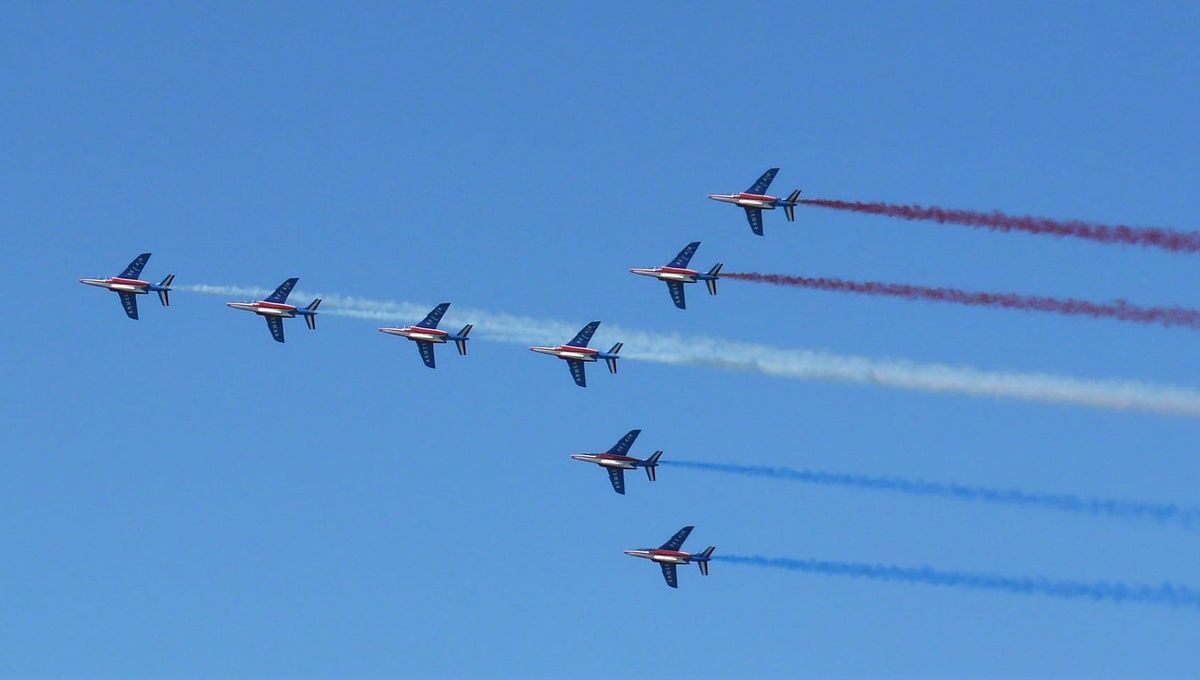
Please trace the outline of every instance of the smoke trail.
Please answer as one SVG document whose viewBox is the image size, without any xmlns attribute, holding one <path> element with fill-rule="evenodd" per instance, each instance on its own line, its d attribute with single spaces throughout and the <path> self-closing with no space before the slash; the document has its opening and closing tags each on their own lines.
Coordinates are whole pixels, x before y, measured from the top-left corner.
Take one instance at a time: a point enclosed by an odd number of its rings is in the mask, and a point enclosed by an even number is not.
<svg viewBox="0 0 1200 680">
<path fill-rule="evenodd" d="M 1187 587 L 1165 583 L 1157 585 L 1130 584 L 1119 582 L 1086 582 L 1028 577 L 1018 577 L 981 573 L 936 570 L 927 566 L 915 567 L 805 559 L 771 558 L 759 556 L 724 555 L 716 554 L 711 560 L 729 563 L 872 580 L 912 583 L 1023 595 L 1036 595 L 1067 599 L 1088 599 L 1097 601 L 1146 603 L 1200 609 L 1200 592 Z"/>
<path fill-rule="evenodd" d="M 1105 225 L 1073 220 L 1060 220 L 1028 216 L 1011 216 L 997 211 L 987 212 L 926 206 L 822 199 L 801 199 L 800 203 L 813 206 L 895 217 L 910 220 L 922 220 L 957 224 L 1000 231 L 1019 231 L 1027 233 L 1079 238 L 1110 244 L 1130 244 L 1188 253 L 1200 252 L 1200 232 L 1184 232 L 1170 229 L 1119 225 Z"/>
<path fill-rule="evenodd" d="M 1149 520 L 1195 528 L 1200 521 L 1200 508 L 1183 506 L 1172 503 L 1153 503 L 1077 496 L 1073 495 L 1030 492 L 1014 489 L 1002 489 L 887 476 L 874 476 L 776 467 L 704 462 L 672 459 L 659 461 L 661 465 L 733 474 L 764 477 L 802 482 L 822 486 L 835 486 L 893 492 L 913 495 L 939 497 L 968 501 L 1031 507 L 1102 517 Z"/>
<path fill-rule="evenodd" d="M 1091 380 L 1036 373 L 992 372 L 971 368 L 841 355 L 823 351 L 789 349 L 696 336 L 649 333 L 607 324 L 600 326 L 601 335 L 626 342 L 623 358 L 673 365 L 697 366 L 786 378 L 884 386 L 906 390 L 1063 404 L 1114 410 L 1133 410 L 1200 418 L 1200 392 L 1187 388 L 1119 380 Z M 448 316 L 455 323 L 474 322 L 478 338 L 524 345 L 570 339 L 582 325 L 452 307 Z M 322 314 L 391 322 L 420 320 L 431 306 L 331 295 L 323 295 Z M 271 292 L 265 289 L 222 286 L 176 286 L 177 290 L 225 296 L 260 296 Z M 295 292 L 298 297 L 308 299 L 312 293 Z"/>
<path fill-rule="evenodd" d="M 1200 310 L 1178 307 L 1142 307 L 1120 299 L 1109 303 L 1098 303 L 1079 299 L 1030 296 L 1008 293 L 973 292 L 955 288 L 931 287 L 869 281 L 852 281 L 835 278 L 792 276 L 788 275 L 732 272 L 723 274 L 725 278 L 777 285 L 823 290 L 944 302 L 973 306 L 986 306 L 1113 319 L 1141 323 L 1156 323 L 1165 326 L 1179 326 L 1200 330 Z"/>
</svg>

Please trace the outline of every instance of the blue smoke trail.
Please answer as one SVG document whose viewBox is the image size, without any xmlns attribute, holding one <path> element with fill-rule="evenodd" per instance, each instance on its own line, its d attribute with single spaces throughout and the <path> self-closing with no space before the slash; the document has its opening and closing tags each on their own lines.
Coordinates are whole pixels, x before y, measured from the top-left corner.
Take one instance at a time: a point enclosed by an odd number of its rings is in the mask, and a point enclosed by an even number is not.
<svg viewBox="0 0 1200 680">
<path fill-rule="evenodd" d="M 872 580 L 910 583 L 1027 595 L 1037 595 L 1067 599 L 1085 599 L 1097 601 L 1146 603 L 1200 609 L 1200 591 L 1164 582 L 1156 586 L 1115 582 L 1085 582 L 1028 577 L 1017 577 L 980 573 L 935 570 L 927 566 L 913 567 L 806 559 L 772 558 L 760 556 L 714 555 L 711 560 L 729 563 Z"/>
<path fill-rule="evenodd" d="M 1103 516 L 1130 519 L 1146 519 L 1196 528 L 1200 521 L 1200 508 L 1183 506 L 1172 503 L 1153 503 L 1077 496 L 1073 495 L 1031 492 L 1013 489 L 1001 489 L 887 476 L 873 476 L 786 468 L 677 460 L 661 460 L 660 464 L 700 470 L 783 479 L 825 486 L 838 486 L 886 491 L 916 495 L 941 497 L 961 500 L 1034 507 L 1095 516 Z"/>
</svg>

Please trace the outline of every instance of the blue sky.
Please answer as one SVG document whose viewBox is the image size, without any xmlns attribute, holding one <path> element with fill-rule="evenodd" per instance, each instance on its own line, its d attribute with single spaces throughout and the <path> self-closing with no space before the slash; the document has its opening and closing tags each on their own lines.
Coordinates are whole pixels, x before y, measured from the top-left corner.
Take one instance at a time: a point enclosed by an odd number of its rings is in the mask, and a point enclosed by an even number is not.
<svg viewBox="0 0 1200 680">
<path fill-rule="evenodd" d="M 774 189 L 819 197 L 916 202 L 1111 222 L 1194 228 L 1200 9 L 1182 4 L 921 3 L 853 4 L 402 6 L 387 3 L 7 4 L 0 30 L 3 144 L 0 263 L 14 280 L 3 330 L 5 471 L 0 477 L 0 659 L 12 675 L 648 675 L 665 670 L 709 674 L 983 676 L 1166 676 L 1194 672 L 1196 612 L 1149 606 L 1100 604 L 840 579 L 716 563 L 707 579 L 689 567 L 670 591 L 651 565 L 622 556 L 694 523 L 693 548 L 1089 580 L 1198 584 L 1195 534 L 1178 528 L 663 468 L 655 485 L 631 475 L 627 497 L 613 495 L 600 471 L 568 459 L 570 452 L 607 448 L 630 427 L 645 429 L 634 454 L 875 474 L 1152 501 L 1198 502 L 1195 420 L 903 391 L 628 362 L 617 377 L 593 369 L 588 390 L 576 389 L 563 366 L 513 345 L 476 341 L 467 359 L 442 350 L 437 371 L 424 369 L 409 343 L 376 333 L 371 322 L 325 316 L 314 334 L 292 321 L 286 345 L 272 343 L 261 321 L 223 307 L 222 298 L 180 293 L 169 310 L 143 301 L 141 321 L 125 320 L 113 295 L 78 285 L 77 278 L 116 274 L 137 252 L 152 251 L 147 277 L 177 273 L 177 282 L 270 287 L 294 274 L 306 290 L 508 312 L 581 324 L 592 319 L 639 329 L 995 369 L 1200 385 L 1193 331 L 725 283 L 716 299 L 693 293 L 686 313 L 673 309 L 662 286 L 625 272 L 665 262 L 689 240 L 703 241 L 695 263 L 729 268 L 1181 305 L 1200 304 L 1194 256 L 805 209 L 794 224 L 768 213 L 765 238 L 753 237 L 739 212 L 703 196 L 745 188 L 766 166 L 783 167 Z"/>
</svg>

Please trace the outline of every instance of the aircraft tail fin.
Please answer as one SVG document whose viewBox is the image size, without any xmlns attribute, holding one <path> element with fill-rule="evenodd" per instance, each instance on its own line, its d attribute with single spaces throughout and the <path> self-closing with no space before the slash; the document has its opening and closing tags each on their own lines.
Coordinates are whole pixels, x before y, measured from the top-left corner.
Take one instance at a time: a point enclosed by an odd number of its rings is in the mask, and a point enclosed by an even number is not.
<svg viewBox="0 0 1200 680">
<path fill-rule="evenodd" d="M 307 325 L 310 330 L 316 330 L 316 311 L 322 302 L 322 298 L 315 298 L 304 310 L 304 317 Z"/>
<path fill-rule="evenodd" d="M 710 295 L 717 295 L 717 281 L 720 276 L 720 271 L 723 266 L 723 263 L 716 263 L 707 273 L 704 279 Z"/>
<path fill-rule="evenodd" d="M 170 298 L 169 294 L 170 290 L 170 286 L 175 278 L 175 274 L 168 274 L 158 285 L 156 289 L 162 305 L 165 306 L 170 306 Z"/>
<path fill-rule="evenodd" d="M 468 335 L 473 328 L 473 324 L 466 324 L 454 339 L 459 353 L 461 355 L 467 355 L 467 345 Z"/>
<path fill-rule="evenodd" d="M 801 190 L 796 188 L 785 200 L 784 205 L 785 214 L 788 221 L 795 221 L 795 207 L 798 203 Z"/>
<path fill-rule="evenodd" d="M 618 354 L 623 346 L 623 342 L 617 342 L 604 356 L 609 369 L 610 373 L 617 374 L 617 366 Z"/>
<path fill-rule="evenodd" d="M 709 574 L 709 562 L 716 546 L 709 546 L 701 553 L 693 558 L 697 563 L 702 574 L 706 576 Z"/>
<path fill-rule="evenodd" d="M 646 470 L 649 481 L 656 481 L 656 470 L 659 458 L 663 455 L 662 449 L 655 452 L 645 461 L 644 466 Z"/>
</svg>

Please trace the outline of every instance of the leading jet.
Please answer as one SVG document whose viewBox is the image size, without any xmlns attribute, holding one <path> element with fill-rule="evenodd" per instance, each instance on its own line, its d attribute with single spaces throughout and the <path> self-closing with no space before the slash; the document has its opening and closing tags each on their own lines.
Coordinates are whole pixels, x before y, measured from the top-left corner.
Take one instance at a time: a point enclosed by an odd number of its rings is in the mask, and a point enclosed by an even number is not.
<svg viewBox="0 0 1200 680">
<path fill-rule="evenodd" d="M 467 337 L 474 325 L 468 324 L 456 335 L 449 334 L 447 331 L 436 329 L 450 303 L 441 303 L 431 310 L 421 322 L 413 326 L 378 328 L 380 332 L 407 338 L 416 343 L 421 357 L 426 366 L 430 368 L 435 368 L 434 343 L 445 343 L 449 340 L 455 342 L 460 355 L 467 355 Z"/>
<path fill-rule="evenodd" d="M 232 308 L 252 312 L 265 318 L 268 328 L 274 340 L 281 343 L 285 342 L 283 324 L 283 319 L 303 316 L 309 329 L 315 330 L 317 310 L 322 298 L 316 298 L 304 309 L 285 303 L 299 278 L 294 277 L 286 280 L 266 299 L 254 302 L 231 302 L 226 305 Z"/>
<path fill-rule="evenodd" d="M 711 296 L 717 294 L 716 284 L 723 264 L 717 263 L 706 274 L 686 268 L 701 242 L 690 242 L 668 265 L 651 268 L 632 268 L 630 272 L 640 275 L 653 277 L 665 282 L 672 300 L 677 308 L 686 310 L 684 284 L 704 281 Z"/>
<path fill-rule="evenodd" d="M 735 204 L 744 209 L 752 231 L 757 235 L 763 236 L 762 211 L 783 207 L 788 221 L 795 221 L 795 207 L 799 202 L 800 189 L 795 190 L 785 199 L 776 198 L 765 194 L 780 168 L 772 168 L 767 171 L 744 192 L 733 194 L 709 194 L 708 199 Z"/>
<path fill-rule="evenodd" d="M 169 306 L 170 302 L 169 291 L 175 275 L 170 273 L 157 285 L 139 278 L 140 275 L 152 253 L 141 253 L 118 276 L 96 279 L 79 279 L 83 284 L 105 288 L 118 294 L 123 308 L 128 317 L 135 320 L 139 319 L 136 296 L 156 292 L 163 306 Z"/>
<path fill-rule="evenodd" d="M 617 364 L 618 354 L 624 343 L 618 342 L 607 352 L 602 352 L 587 346 L 601 321 L 594 321 L 584 326 L 571 341 L 563 345 L 551 346 L 538 346 L 530 347 L 531 351 L 554 356 L 567 361 L 572 377 L 577 385 L 586 388 L 585 362 L 596 362 L 600 359 L 605 360 L 611 373 L 617 373 Z"/>
<path fill-rule="evenodd" d="M 707 576 L 709 572 L 709 561 L 716 546 L 709 546 L 703 552 L 695 554 L 681 551 L 682 545 L 693 529 L 693 526 L 685 526 L 658 548 L 654 549 L 647 548 L 623 551 L 627 555 L 648 559 L 660 565 L 666 584 L 674 589 L 678 587 L 676 568 L 680 564 L 685 565 L 693 562 L 697 563 L 702 574 Z"/>
<path fill-rule="evenodd" d="M 656 481 L 656 468 L 663 451 L 656 451 L 648 458 L 644 460 L 631 457 L 627 454 L 642 430 L 636 429 L 630 431 L 605 453 L 590 454 L 586 453 L 572 454 L 571 458 L 575 460 L 597 464 L 607 471 L 614 491 L 620 495 L 625 495 L 624 470 L 633 470 L 640 467 L 645 469 L 650 482 Z"/>
</svg>

